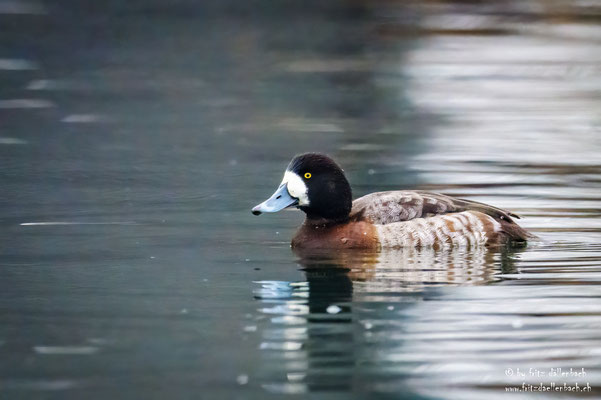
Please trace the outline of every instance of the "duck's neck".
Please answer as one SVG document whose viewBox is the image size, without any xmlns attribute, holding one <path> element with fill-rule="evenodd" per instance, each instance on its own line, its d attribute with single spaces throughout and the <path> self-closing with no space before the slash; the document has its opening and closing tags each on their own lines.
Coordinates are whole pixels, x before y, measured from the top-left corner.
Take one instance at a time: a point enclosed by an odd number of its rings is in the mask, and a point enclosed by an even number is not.
<svg viewBox="0 0 601 400">
<path fill-rule="evenodd" d="M 304 223 L 304 225 L 316 228 L 326 228 L 335 226 L 349 222 L 349 216 L 334 219 L 330 218 L 325 218 L 313 215 L 307 214 Z"/>
</svg>

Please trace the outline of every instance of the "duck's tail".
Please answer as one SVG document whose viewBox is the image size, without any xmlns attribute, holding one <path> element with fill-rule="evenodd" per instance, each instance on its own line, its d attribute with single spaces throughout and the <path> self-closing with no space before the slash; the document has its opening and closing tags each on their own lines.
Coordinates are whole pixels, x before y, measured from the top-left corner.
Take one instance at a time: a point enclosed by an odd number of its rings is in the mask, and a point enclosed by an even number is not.
<svg viewBox="0 0 601 400">
<path fill-rule="evenodd" d="M 536 236 L 520 226 L 510 217 L 506 215 L 502 215 L 494 220 L 501 225 L 500 232 L 504 237 L 506 242 L 524 242 L 538 238 Z"/>
</svg>

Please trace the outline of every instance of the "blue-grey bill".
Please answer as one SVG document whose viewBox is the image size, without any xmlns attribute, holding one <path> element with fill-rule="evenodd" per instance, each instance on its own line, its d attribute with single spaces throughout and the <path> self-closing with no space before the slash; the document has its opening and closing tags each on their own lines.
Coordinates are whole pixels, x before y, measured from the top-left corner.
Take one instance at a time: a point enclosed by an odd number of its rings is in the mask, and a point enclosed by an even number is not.
<svg viewBox="0 0 601 400">
<path fill-rule="evenodd" d="M 287 185 L 283 183 L 270 198 L 260 204 L 256 206 L 251 210 L 254 215 L 259 215 L 264 212 L 276 212 L 288 207 L 294 206 L 298 203 L 298 199 L 291 197 L 287 189 Z"/>
</svg>

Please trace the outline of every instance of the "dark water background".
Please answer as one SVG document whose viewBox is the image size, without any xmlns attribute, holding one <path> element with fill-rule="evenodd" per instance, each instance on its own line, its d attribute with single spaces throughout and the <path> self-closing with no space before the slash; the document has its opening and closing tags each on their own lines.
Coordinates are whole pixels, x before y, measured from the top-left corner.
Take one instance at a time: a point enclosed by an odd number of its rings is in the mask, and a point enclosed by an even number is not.
<svg viewBox="0 0 601 400">
<path fill-rule="evenodd" d="M 518 399 L 536 397 L 594 398 L 601 395 L 601 3 L 594 1 L 434 1 L 412 2 L 329 1 L 65 1 L 41 3 L 17 0 L 0 0 L 0 393 L 3 398 L 156 398 L 257 399 L 278 398 L 371 398 Z M 303 216 L 298 211 L 253 217 L 249 209 L 273 192 L 290 157 L 301 151 L 329 152 L 344 166 L 357 197 L 373 191 L 420 187 L 506 207 L 523 215 L 522 224 L 541 238 L 527 247 L 502 250 L 404 251 L 300 259 L 290 251 L 289 240 Z M 593 393 L 507 393 L 505 387 L 527 384 L 591 384 Z M 536 370 L 549 374 L 551 367 L 586 371 L 584 377 L 536 377 Z"/>
</svg>

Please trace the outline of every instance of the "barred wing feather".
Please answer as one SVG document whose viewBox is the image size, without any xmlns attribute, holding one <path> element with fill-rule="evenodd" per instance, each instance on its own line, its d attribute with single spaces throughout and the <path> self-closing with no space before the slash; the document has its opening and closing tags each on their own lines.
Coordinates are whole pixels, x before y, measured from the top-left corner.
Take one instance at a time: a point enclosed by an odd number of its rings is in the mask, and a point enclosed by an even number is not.
<svg viewBox="0 0 601 400">
<path fill-rule="evenodd" d="M 396 222 L 412 220 L 418 218 L 425 218 L 433 216 L 466 211 L 478 211 L 488 215 L 499 221 L 513 222 L 511 217 L 520 218 L 516 214 L 479 202 L 455 198 L 440 194 L 422 191 L 390 191 L 369 194 L 354 201 L 351 213 L 351 219 L 359 221 L 364 220 L 379 225 L 384 225 Z"/>
</svg>

